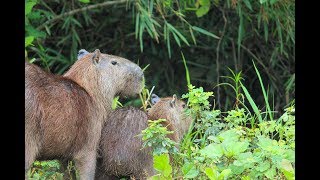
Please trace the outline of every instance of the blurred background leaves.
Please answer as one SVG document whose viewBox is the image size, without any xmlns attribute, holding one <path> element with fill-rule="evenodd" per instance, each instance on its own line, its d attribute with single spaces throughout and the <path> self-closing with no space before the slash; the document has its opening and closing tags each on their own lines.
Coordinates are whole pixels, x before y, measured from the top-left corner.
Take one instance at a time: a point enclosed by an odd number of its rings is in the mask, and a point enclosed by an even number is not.
<svg viewBox="0 0 320 180">
<path fill-rule="evenodd" d="M 271 107 L 282 114 L 282 108 L 295 98 L 295 0 L 289 0 L 224 0 L 118 0 L 113 1 L 91 0 L 54 0 L 50 1 L 36 0 L 27 0 L 25 8 L 25 37 L 26 59 L 56 74 L 62 74 L 77 60 L 77 52 L 83 48 L 91 52 L 97 48 L 106 53 L 124 57 L 139 64 L 142 68 L 150 64 L 145 71 L 146 85 L 150 88 L 155 85 L 154 93 L 160 96 L 165 96 L 174 94 L 181 95 L 187 91 L 187 81 L 185 77 L 185 70 L 181 53 L 183 53 L 189 69 L 191 83 L 197 87 L 202 87 L 208 91 L 213 91 L 215 95 L 215 103 L 222 111 L 233 108 L 235 96 L 232 88 L 228 86 L 217 86 L 223 82 L 233 83 L 222 76 L 232 76 L 228 68 L 237 73 L 241 72 L 246 87 L 261 110 L 265 104 L 260 85 L 252 61 L 256 64 L 272 102 L 269 102 Z"/>
</svg>

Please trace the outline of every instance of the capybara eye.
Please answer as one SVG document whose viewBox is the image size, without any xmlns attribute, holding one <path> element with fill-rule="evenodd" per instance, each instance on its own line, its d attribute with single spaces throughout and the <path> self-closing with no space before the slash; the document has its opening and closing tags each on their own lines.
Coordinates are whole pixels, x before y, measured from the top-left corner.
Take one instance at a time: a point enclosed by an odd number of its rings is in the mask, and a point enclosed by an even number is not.
<svg viewBox="0 0 320 180">
<path fill-rule="evenodd" d="M 116 65 L 118 63 L 115 61 L 110 62 L 113 64 L 111 65 Z"/>
<path fill-rule="evenodd" d="M 187 106 L 184 104 L 183 103 L 182 108 L 185 108 Z"/>
</svg>

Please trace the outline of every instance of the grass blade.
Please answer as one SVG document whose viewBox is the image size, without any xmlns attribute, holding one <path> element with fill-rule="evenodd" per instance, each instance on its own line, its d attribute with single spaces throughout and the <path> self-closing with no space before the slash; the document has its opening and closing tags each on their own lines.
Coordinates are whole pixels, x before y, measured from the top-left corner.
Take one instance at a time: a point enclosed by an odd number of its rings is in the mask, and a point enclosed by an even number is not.
<svg viewBox="0 0 320 180">
<path fill-rule="evenodd" d="M 256 67 L 255 63 L 252 61 L 256 72 L 259 80 L 260 84 L 263 94 L 266 105 L 266 106 L 270 119 L 273 120 L 273 115 L 272 117 L 270 106 L 268 101 L 268 97 L 263 84 L 262 79 L 259 72 Z"/>
<path fill-rule="evenodd" d="M 242 88 L 245 94 L 245 95 L 249 102 L 253 110 L 257 116 L 259 120 L 259 124 L 260 123 L 263 121 L 260 113 L 258 108 L 254 102 L 251 96 L 245 86 L 240 82 Z"/>
<path fill-rule="evenodd" d="M 190 84 L 191 86 L 190 80 L 190 76 L 188 68 L 186 62 L 183 52 L 181 50 L 181 54 L 185 68 L 186 72 L 186 78 L 188 86 L 188 88 Z"/>
</svg>

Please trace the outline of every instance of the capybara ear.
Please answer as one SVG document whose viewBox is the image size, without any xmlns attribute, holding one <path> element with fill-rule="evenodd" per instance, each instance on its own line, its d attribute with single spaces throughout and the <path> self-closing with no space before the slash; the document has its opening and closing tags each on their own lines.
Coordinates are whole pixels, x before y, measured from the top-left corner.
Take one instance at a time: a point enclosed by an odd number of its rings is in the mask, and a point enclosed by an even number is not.
<svg viewBox="0 0 320 180">
<path fill-rule="evenodd" d="M 93 54 L 92 59 L 92 60 L 94 64 L 98 64 L 99 62 L 101 53 L 99 49 L 96 49 Z"/>
<path fill-rule="evenodd" d="M 156 94 L 152 94 L 151 97 L 151 101 L 152 105 L 153 105 L 159 101 L 160 99 Z"/>
<path fill-rule="evenodd" d="M 80 59 L 85 55 L 89 53 L 89 52 L 84 49 L 80 49 L 82 50 L 79 50 L 77 57 L 78 61 Z"/>
<path fill-rule="evenodd" d="M 174 94 L 171 101 L 170 102 L 170 106 L 173 107 L 174 107 L 176 102 L 177 98 L 176 94 Z"/>
</svg>

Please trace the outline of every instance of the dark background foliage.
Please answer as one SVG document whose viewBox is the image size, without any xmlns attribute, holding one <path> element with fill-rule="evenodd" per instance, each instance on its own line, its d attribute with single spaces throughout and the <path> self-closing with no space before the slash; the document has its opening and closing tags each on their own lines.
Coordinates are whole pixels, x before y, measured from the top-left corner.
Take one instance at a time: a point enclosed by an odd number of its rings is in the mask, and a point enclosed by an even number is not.
<svg viewBox="0 0 320 180">
<path fill-rule="evenodd" d="M 30 6 L 31 12 L 26 12 L 26 58 L 31 61 L 56 74 L 63 74 L 76 60 L 77 52 L 83 48 L 89 51 L 99 49 L 104 53 L 112 54 L 124 57 L 137 63 L 143 68 L 149 64 L 145 72 L 146 84 L 149 89 L 155 85 L 154 92 L 161 96 L 165 96 L 174 94 L 181 95 L 187 91 L 185 71 L 181 55 L 182 51 L 187 62 L 191 78 L 191 83 L 196 86 L 202 86 L 207 91 L 214 91 L 215 106 L 223 111 L 234 105 L 235 93 L 229 86 L 216 86 L 223 82 L 233 83 L 222 76 L 232 76 L 228 68 L 236 72 L 242 71 L 243 82 L 250 92 L 255 102 L 263 109 L 264 101 L 260 85 L 252 63 L 253 61 L 261 73 L 264 84 L 269 93 L 270 104 L 276 111 L 283 112 L 283 108 L 295 98 L 295 0 L 258 0 L 254 1 L 244 0 L 161 0 L 150 1 L 144 0 L 129 1 L 123 0 L 106 2 L 101 0 L 62 0 L 42 1 L 27 0 L 26 6 Z M 168 28 L 168 23 L 173 26 L 178 33 L 173 32 L 169 35 L 170 45 L 168 45 L 168 33 L 164 29 Z M 153 24 L 141 29 L 143 18 Z M 203 32 L 194 30 L 190 33 L 192 26 L 200 27 Z M 137 15 L 140 19 L 137 24 Z M 214 34 L 220 38 L 215 38 Z"/>
</svg>

